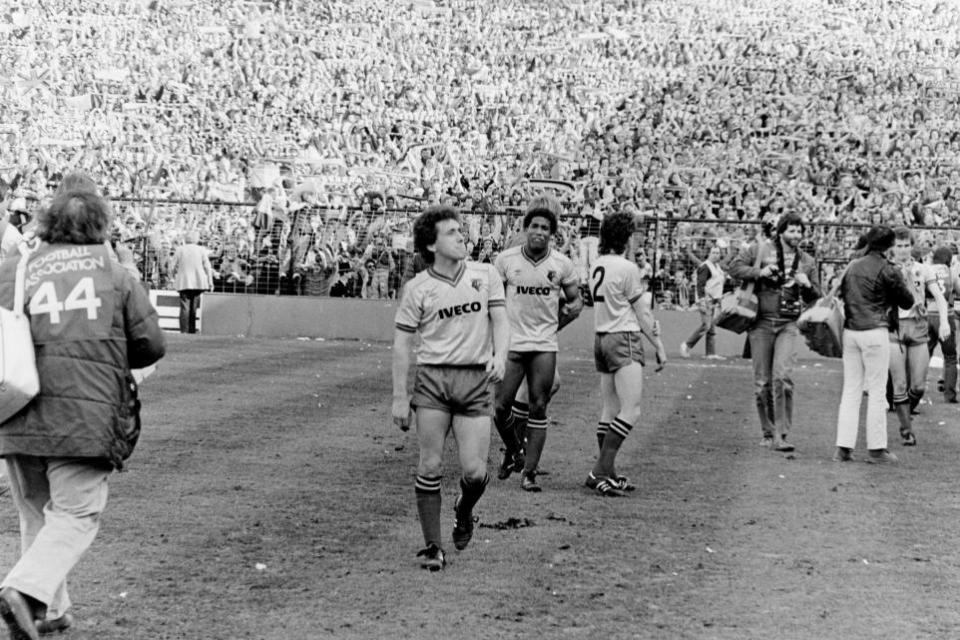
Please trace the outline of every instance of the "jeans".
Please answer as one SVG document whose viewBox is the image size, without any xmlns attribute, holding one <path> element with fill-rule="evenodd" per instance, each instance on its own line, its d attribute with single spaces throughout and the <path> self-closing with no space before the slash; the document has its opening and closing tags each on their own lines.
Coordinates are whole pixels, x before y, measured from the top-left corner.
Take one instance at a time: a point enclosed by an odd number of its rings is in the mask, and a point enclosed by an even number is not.
<svg viewBox="0 0 960 640">
<path fill-rule="evenodd" d="M 776 318 L 760 318 L 748 334 L 754 371 L 756 403 L 762 431 L 765 438 L 777 435 L 785 436 L 792 428 L 793 390 L 792 371 L 796 363 L 799 331 L 795 320 L 787 320 Z"/>
<path fill-rule="evenodd" d="M 715 337 L 716 333 L 714 321 L 717 302 L 706 297 L 699 300 L 697 305 L 701 320 L 701 324 L 686 341 L 687 348 L 692 348 L 698 343 L 702 336 L 706 336 L 705 345 L 705 353 L 709 356 L 715 354 Z"/>
<path fill-rule="evenodd" d="M 836 443 L 838 447 L 855 448 L 858 432 L 860 408 L 864 391 L 867 391 L 866 440 L 868 449 L 887 449 L 887 427 L 885 389 L 891 349 L 888 332 L 884 327 L 863 331 L 844 329 L 842 337 L 843 345 L 843 385 L 838 414 Z"/>
<path fill-rule="evenodd" d="M 66 585 L 66 577 L 92 543 L 98 532 L 101 514 L 106 505 L 108 492 L 107 480 L 113 470 L 90 459 L 54 458 L 14 455 L 6 458 L 12 497 L 20 518 L 21 556 L 0 586 L 13 588 L 47 605 L 49 618 L 61 616 L 70 606 Z"/>
</svg>

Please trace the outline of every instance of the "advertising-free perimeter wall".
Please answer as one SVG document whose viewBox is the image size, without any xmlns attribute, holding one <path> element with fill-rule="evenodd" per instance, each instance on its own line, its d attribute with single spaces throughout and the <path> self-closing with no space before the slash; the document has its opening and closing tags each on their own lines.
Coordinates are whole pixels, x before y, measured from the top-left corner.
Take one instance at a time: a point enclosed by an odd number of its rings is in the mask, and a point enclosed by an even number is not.
<svg viewBox="0 0 960 640">
<path fill-rule="evenodd" d="M 295 338 L 300 337 L 371 341 L 392 341 L 396 301 L 338 298 L 244 295 L 205 293 L 201 300 L 202 335 L 239 336 L 251 338 Z M 659 310 L 655 313 L 660 322 L 665 347 L 671 357 L 676 357 L 680 345 L 700 323 L 697 311 L 669 311 Z M 560 333 L 561 347 L 568 345 L 593 349 L 593 310 L 586 307 L 580 317 Z M 726 356 L 740 355 L 745 337 L 717 328 L 717 353 Z M 822 358 L 803 344 L 798 355 L 803 358 Z M 704 345 L 702 340 L 692 351 L 695 356 L 703 356 Z"/>
</svg>

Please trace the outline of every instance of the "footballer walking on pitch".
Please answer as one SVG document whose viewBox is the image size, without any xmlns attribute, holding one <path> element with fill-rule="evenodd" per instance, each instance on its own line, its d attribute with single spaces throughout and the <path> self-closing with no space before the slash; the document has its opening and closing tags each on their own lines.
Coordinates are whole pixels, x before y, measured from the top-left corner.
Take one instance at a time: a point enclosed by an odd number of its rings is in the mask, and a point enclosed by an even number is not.
<svg viewBox="0 0 960 640">
<path fill-rule="evenodd" d="M 594 352 L 596 368 L 599 373 L 603 407 L 597 432 L 600 454 L 585 484 L 603 496 L 614 497 L 634 488 L 627 478 L 616 473 L 615 458 L 623 442 L 640 419 L 641 409 L 644 356 L 641 334 L 646 336 L 656 350 L 656 361 L 662 366 L 666 361 L 666 353 L 655 321 L 644 296 L 645 290 L 639 267 L 624 257 L 634 229 L 634 218 L 630 213 L 613 213 L 603 220 L 600 235 L 600 256 L 592 267 L 590 284 L 595 313 L 595 335 Z"/>
<path fill-rule="evenodd" d="M 917 439 L 913 428 L 911 414 L 917 407 L 924 394 L 930 355 L 928 348 L 929 321 L 927 315 L 928 302 L 937 309 L 938 326 L 938 339 L 945 341 L 951 336 L 947 304 L 935 272 L 931 266 L 913 259 L 914 237 L 910 228 L 901 226 L 894 229 L 893 261 L 901 270 L 903 277 L 914 298 L 914 305 L 908 309 L 898 309 L 899 329 L 891 329 L 890 340 L 892 347 L 890 351 L 889 370 L 892 385 L 894 410 L 898 419 L 903 446 L 916 446 Z"/>
<path fill-rule="evenodd" d="M 550 246 L 557 227 L 561 205 L 552 196 L 540 196 L 532 200 L 523 219 L 524 243 L 506 250 L 497 257 L 495 266 L 506 286 L 507 310 L 511 331 L 510 344 L 503 381 L 499 386 L 496 399 L 495 424 L 506 448 L 498 476 L 503 480 L 514 470 L 522 470 L 521 487 L 528 491 L 541 491 L 536 472 L 545 442 L 548 423 L 546 413 L 555 376 L 558 349 L 557 332 L 564 325 L 577 317 L 583 307 L 579 292 L 579 279 L 573 262 Z M 514 425 L 510 409 L 518 390 L 525 379 L 528 391 L 527 440 L 524 447 Z M 567 302 L 560 308 L 561 292 Z"/>
<path fill-rule="evenodd" d="M 417 553 L 423 567 L 437 572 L 447 564 L 441 544 L 441 463 L 445 439 L 451 427 L 456 440 L 462 475 L 460 482 L 461 493 L 455 504 L 454 546 L 460 551 L 468 545 L 474 529 L 473 509 L 488 483 L 487 462 L 490 440 L 490 417 L 493 407 L 492 384 L 503 379 L 509 336 L 502 281 L 492 265 L 466 262 L 467 251 L 458 215 L 453 208 L 442 206 L 428 208 L 414 223 L 414 246 L 430 266 L 407 283 L 395 317 L 392 420 L 404 431 L 410 427 L 411 409 L 415 410 L 420 455 L 415 484 L 416 503 L 426 548 Z M 420 337 L 413 395 L 408 394 L 407 384 L 411 350 L 417 333 Z"/>
</svg>

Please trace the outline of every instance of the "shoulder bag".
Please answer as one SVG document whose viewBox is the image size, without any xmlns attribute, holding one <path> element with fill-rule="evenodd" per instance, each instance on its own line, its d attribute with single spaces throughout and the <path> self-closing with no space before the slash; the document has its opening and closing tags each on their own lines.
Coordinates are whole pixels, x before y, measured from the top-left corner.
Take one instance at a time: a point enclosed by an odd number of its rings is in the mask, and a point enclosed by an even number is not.
<svg viewBox="0 0 960 640">
<path fill-rule="evenodd" d="M 745 332 L 752 326 L 756 319 L 759 304 L 757 296 L 754 292 L 755 281 L 750 281 L 733 291 L 722 295 L 718 303 L 715 319 L 715 325 L 738 334 Z M 753 268 L 759 268 L 762 261 L 764 245 L 758 236 L 757 245 L 757 253 Z"/>
<path fill-rule="evenodd" d="M 844 323 L 843 302 L 836 296 L 848 269 L 849 265 L 841 274 L 840 278 L 828 294 L 819 299 L 800 314 L 797 323 L 799 330 L 804 336 L 808 347 L 813 351 L 825 357 L 837 358 L 842 357 L 843 350 L 842 343 L 842 334 Z"/>
<path fill-rule="evenodd" d="M 20 258 L 16 271 L 14 304 L 12 310 L 0 308 L 0 423 L 5 422 L 24 408 L 39 392 L 40 388 L 29 318 L 23 313 L 24 301 L 24 285 L 26 265 L 31 253 L 27 252 Z"/>
</svg>

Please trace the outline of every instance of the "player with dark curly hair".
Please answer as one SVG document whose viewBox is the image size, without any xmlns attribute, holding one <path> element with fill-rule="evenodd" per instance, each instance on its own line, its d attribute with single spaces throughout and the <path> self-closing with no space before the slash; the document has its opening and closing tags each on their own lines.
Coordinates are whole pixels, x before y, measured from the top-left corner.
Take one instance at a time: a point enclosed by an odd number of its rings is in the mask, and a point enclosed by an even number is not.
<svg viewBox="0 0 960 640">
<path fill-rule="evenodd" d="M 600 383 L 603 406 L 598 428 L 599 456 L 585 484 L 600 495 L 611 497 L 621 496 L 634 487 L 626 477 L 616 474 L 615 458 L 624 440 L 640 421 L 644 358 L 642 335 L 646 337 L 656 349 L 656 360 L 662 366 L 666 361 L 666 353 L 659 335 L 659 328 L 652 314 L 639 266 L 625 257 L 634 229 L 634 217 L 629 212 L 609 214 L 603 221 L 600 232 L 600 255 L 592 268 L 590 286 L 594 301 L 595 321 L 594 357 L 597 370 L 600 374 Z"/>
<path fill-rule="evenodd" d="M 461 494 L 455 504 L 454 546 L 460 551 L 468 545 L 474 529 L 473 509 L 488 483 L 487 468 L 493 398 L 491 383 L 502 380 L 510 335 L 502 281 L 492 265 L 466 262 L 467 251 L 459 218 L 454 208 L 440 206 L 427 209 L 414 223 L 414 246 L 429 265 L 405 285 L 395 318 L 392 420 L 403 430 L 409 429 L 412 409 L 415 413 L 420 454 L 415 483 L 416 502 L 426 548 L 417 553 L 423 567 L 436 572 L 446 565 L 440 532 L 442 455 L 447 434 L 452 428 L 457 444 L 462 473 L 460 481 Z M 413 395 L 407 389 L 411 352 L 417 333 L 420 337 Z"/>
<path fill-rule="evenodd" d="M 576 318 L 582 308 L 579 292 L 579 279 L 573 262 L 551 246 L 562 208 L 556 198 L 547 195 L 533 198 L 523 219 L 524 240 L 521 244 L 507 249 L 496 258 L 495 266 L 505 285 L 511 338 L 504 379 L 497 389 L 495 423 L 506 448 L 498 476 L 503 480 L 514 470 L 521 471 L 521 488 L 536 492 L 542 490 L 536 478 L 538 465 L 546 438 L 548 420 L 546 413 L 555 377 L 558 345 L 557 334 L 562 326 Z M 527 388 L 526 443 L 517 432 L 511 406 L 525 379 Z"/>
</svg>

